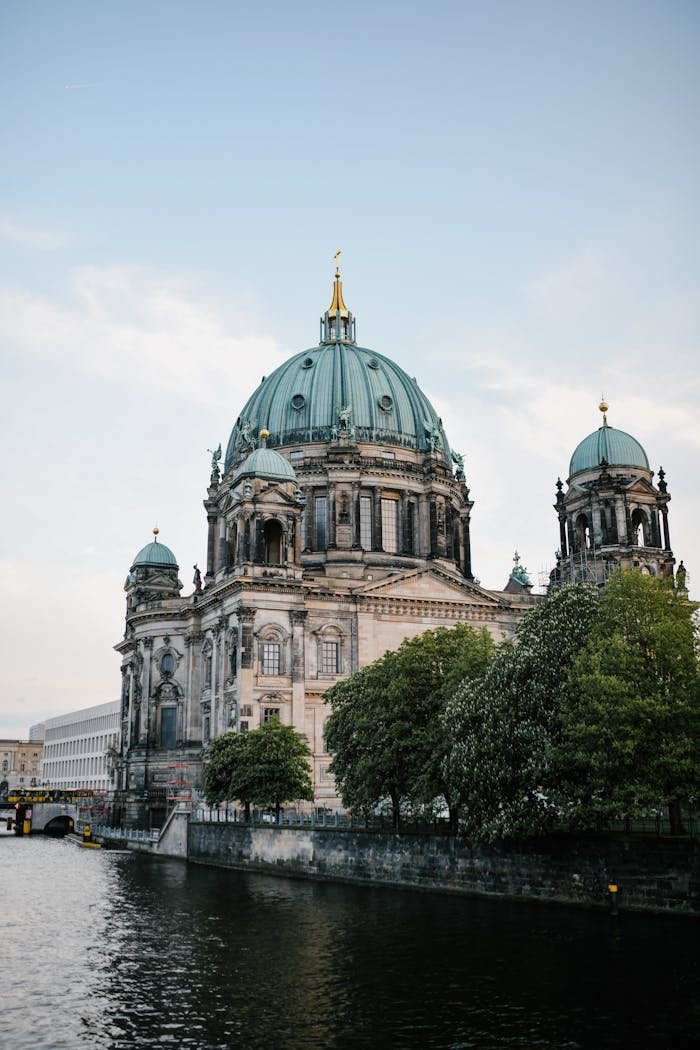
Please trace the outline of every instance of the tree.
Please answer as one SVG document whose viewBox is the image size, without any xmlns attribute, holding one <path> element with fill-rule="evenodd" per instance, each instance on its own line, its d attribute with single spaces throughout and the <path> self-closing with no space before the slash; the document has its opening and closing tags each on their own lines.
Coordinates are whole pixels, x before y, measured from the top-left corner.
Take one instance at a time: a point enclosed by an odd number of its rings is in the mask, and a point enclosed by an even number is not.
<svg viewBox="0 0 700 1050">
<path fill-rule="evenodd" d="M 205 772 L 205 797 L 210 804 L 237 799 L 244 805 L 247 820 L 250 814 L 250 805 L 274 806 L 278 815 L 282 803 L 293 800 L 313 800 L 311 775 L 308 759 L 310 753 L 307 745 L 291 726 L 281 724 L 278 719 L 273 718 L 258 729 L 245 733 L 227 733 L 213 741 L 208 751 Z"/>
<path fill-rule="evenodd" d="M 251 802 L 253 798 L 253 774 L 251 749 L 248 742 L 251 734 L 229 732 L 214 740 L 208 749 L 204 776 L 205 784 L 205 797 L 208 804 L 215 805 L 224 800 L 239 800 L 245 808 L 246 819 L 249 819 Z"/>
<path fill-rule="evenodd" d="M 496 650 L 489 632 L 459 624 L 453 629 L 439 628 L 404 641 L 396 652 L 389 651 L 379 660 L 329 689 L 324 698 L 332 708 L 325 730 L 326 747 L 334 754 L 330 767 L 346 806 L 368 815 L 383 799 L 390 798 L 394 825 L 398 827 L 402 805 L 426 812 L 443 796 L 455 822 L 456 816 L 442 764 L 450 742 L 441 717 L 450 696 L 464 676 L 476 677 L 484 673 Z"/>
<path fill-rule="evenodd" d="M 560 760 L 565 771 L 563 791 L 573 805 L 571 814 L 586 824 L 616 813 L 632 816 L 653 806 L 668 805 L 672 832 L 681 831 L 681 803 L 697 797 L 700 792 L 700 682 L 695 607 L 666 580 L 633 570 L 615 574 L 604 589 L 601 607 L 589 641 L 574 663 L 567 702 L 562 712 L 563 728 Z"/>
<path fill-rule="evenodd" d="M 560 707 L 574 660 L 587 641 L 601 600 L 595 588 L 583 585 L 571 585 L 558 589 L 553 596 L 527 614 L 516 631 L 515 643 L 503 643 L 483 679 L 466 679 L 448 704 L 444 716 L 445 729 L 453 742 L 445 761 L 445 774 L 452 797 L 460 804 L 461 828 L 473 838 L 489 840 L 540 833 L 551 826 L 554 816 L 551 795 L 559 780 L 557 744 L 560 736 Z"/>
<path fill-rule="evenodd" d="M 272 718 L 259 728 L 245 735 L 247 740 L 251 773 L 250 788 L 252 803 L 261 806 L 274 806 L 278 817 L 281 805 L 285 802 L 300 800 L 313 801 L 313 787 L 309 762 L 310 751 L 305 741 L 291 726 L 282 724 L 277 718 Z"/>
</svg>

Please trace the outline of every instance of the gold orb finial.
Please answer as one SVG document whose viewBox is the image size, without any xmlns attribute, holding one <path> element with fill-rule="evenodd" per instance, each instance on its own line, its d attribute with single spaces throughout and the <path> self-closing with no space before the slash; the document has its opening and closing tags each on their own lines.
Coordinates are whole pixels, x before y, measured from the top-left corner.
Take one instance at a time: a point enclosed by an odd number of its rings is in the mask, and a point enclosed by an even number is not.
<svg viewBox="0 0 700 1050">
<path fill-rule="evenodd" d="M 609 410 L 609 406 L 604 397 L 603 397 L 598 407 L 600 412 L 605 413 Z"/>
<path fill-rule="evenodd" d="M 156 536 L 156 542 L 160 530 L 156 525 L 152 531 L 155 538 Z"/>
<path fill-rule="evenodd" d="M 264 440 L 268 440 L 266 439 L 269 438 L 269 433 L 268 429 L 263 427 L 259 433 L 259 437 Z"/>
</svg>

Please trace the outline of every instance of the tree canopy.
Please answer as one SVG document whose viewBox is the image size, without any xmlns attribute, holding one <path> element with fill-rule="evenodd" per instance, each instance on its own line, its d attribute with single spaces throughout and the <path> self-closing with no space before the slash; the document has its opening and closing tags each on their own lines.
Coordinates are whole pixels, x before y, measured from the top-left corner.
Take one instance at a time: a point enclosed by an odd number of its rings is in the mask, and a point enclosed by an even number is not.
<svg viewBox="0 0 700 1050">
<path fill-rule="evenodd" d="M 438 628 L 404 641 L 397 651 L 389 651 L 379 660 L 329 689 L 324 697 L 332 709 L 325 728 L 326 747 L 334 755 L 330 767 L 345 805 L 355 811 L 369 813 L 388 797 L 391 801 L 394 824 L 398 825 L 402 807 L 426 812 L 442 797 L 452 813 L 453 807 L 443 763 L 449 744 L 448 731 L 441 717 L 449 698 L 462 678 L 482 676 L 496 649 L 489 632 L 458 624 L 454 629 Z"/>
<path fill-rule="evenodd" d="M 313 789 L 308 759 L 310 754 L 307 744 L 292 726 L 283 725 L 278 719 L 272 718 L 259 728 L 246 733 L 227 733 L 213 741 L 208 752 L 205 770 L 205 797 L 209 803 L 217 803 L 223 800 L 239 800 L 248 811 L 251 804 L 279 809 L 283 802 L 301 800 L 313 801 Z"/>
<path fill-rule="evenodd" d="M 511 836 L 528 835 L 547 830 L 554 816 L 549 794 L 557 776 L 556 761 L 559 732 L 559 712 L 573 662 L 587 640 L 600 603 L 599 594 L 594 587 L 571 585 L 560 589 L 526 615 L 516 631 L 515 643 L 503 643 L 483 679 L 465 679 L 447 706 L 443 719 L 453 745 L 445 759 L 445 773 L 452 797 L 460 802 L 461 828 L 472 837 L 490 840 Z"/>
<path fill-rule="evenodd" d="M 587 643 L 574 662 L 570 677 L 567 702 L 563 709 L 560 763 L 562 770 L 562 794 L 575 817 L 585 824 L 614 813 L 632 816 L 661 804 L 669 807 L 672 830 L 680 830 L 680 803 L 698 797 L 700 788 L 700 680 L 697 633 L 693 606 L 665 580 L 633 571 L 614 574 L 603 591 L 600 608 Z"/>
</svg>

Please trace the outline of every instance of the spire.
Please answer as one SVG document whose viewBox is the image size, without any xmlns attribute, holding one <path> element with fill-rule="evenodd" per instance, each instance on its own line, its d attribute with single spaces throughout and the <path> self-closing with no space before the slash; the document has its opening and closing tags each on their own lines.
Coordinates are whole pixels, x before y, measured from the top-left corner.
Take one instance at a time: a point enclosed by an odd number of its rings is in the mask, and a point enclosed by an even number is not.
<svg viewBox="0 0 700 1050">
<path fill-rule="evenodd" d="M 334 256 L 336 264 L 335 278 L 333 285 L 331 304 L 321 320 L 321 343 L 337 342 L 348 343 L 355 343 L 355 319 L 344 303 L 341 277 L 338 262 L 341 250 L 337 249 Z"/>
</svg>

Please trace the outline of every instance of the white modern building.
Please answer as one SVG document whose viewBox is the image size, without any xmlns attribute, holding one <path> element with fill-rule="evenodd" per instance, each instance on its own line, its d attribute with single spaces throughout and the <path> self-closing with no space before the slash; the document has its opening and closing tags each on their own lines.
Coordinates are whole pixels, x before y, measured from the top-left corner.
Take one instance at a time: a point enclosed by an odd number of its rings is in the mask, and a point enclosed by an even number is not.
<svg viewBox="0 0 700 1050">
<path fill-rule="evenodd" d="M 47 719 L 45 723 L 44 752 L 41 779 L 46 786 L 61 788 L 82 788 L 106 791 L 110 789 L 114 755 L 118 753 L 120 746 L 120 701 L 114 701 Z"/>
</svg>

